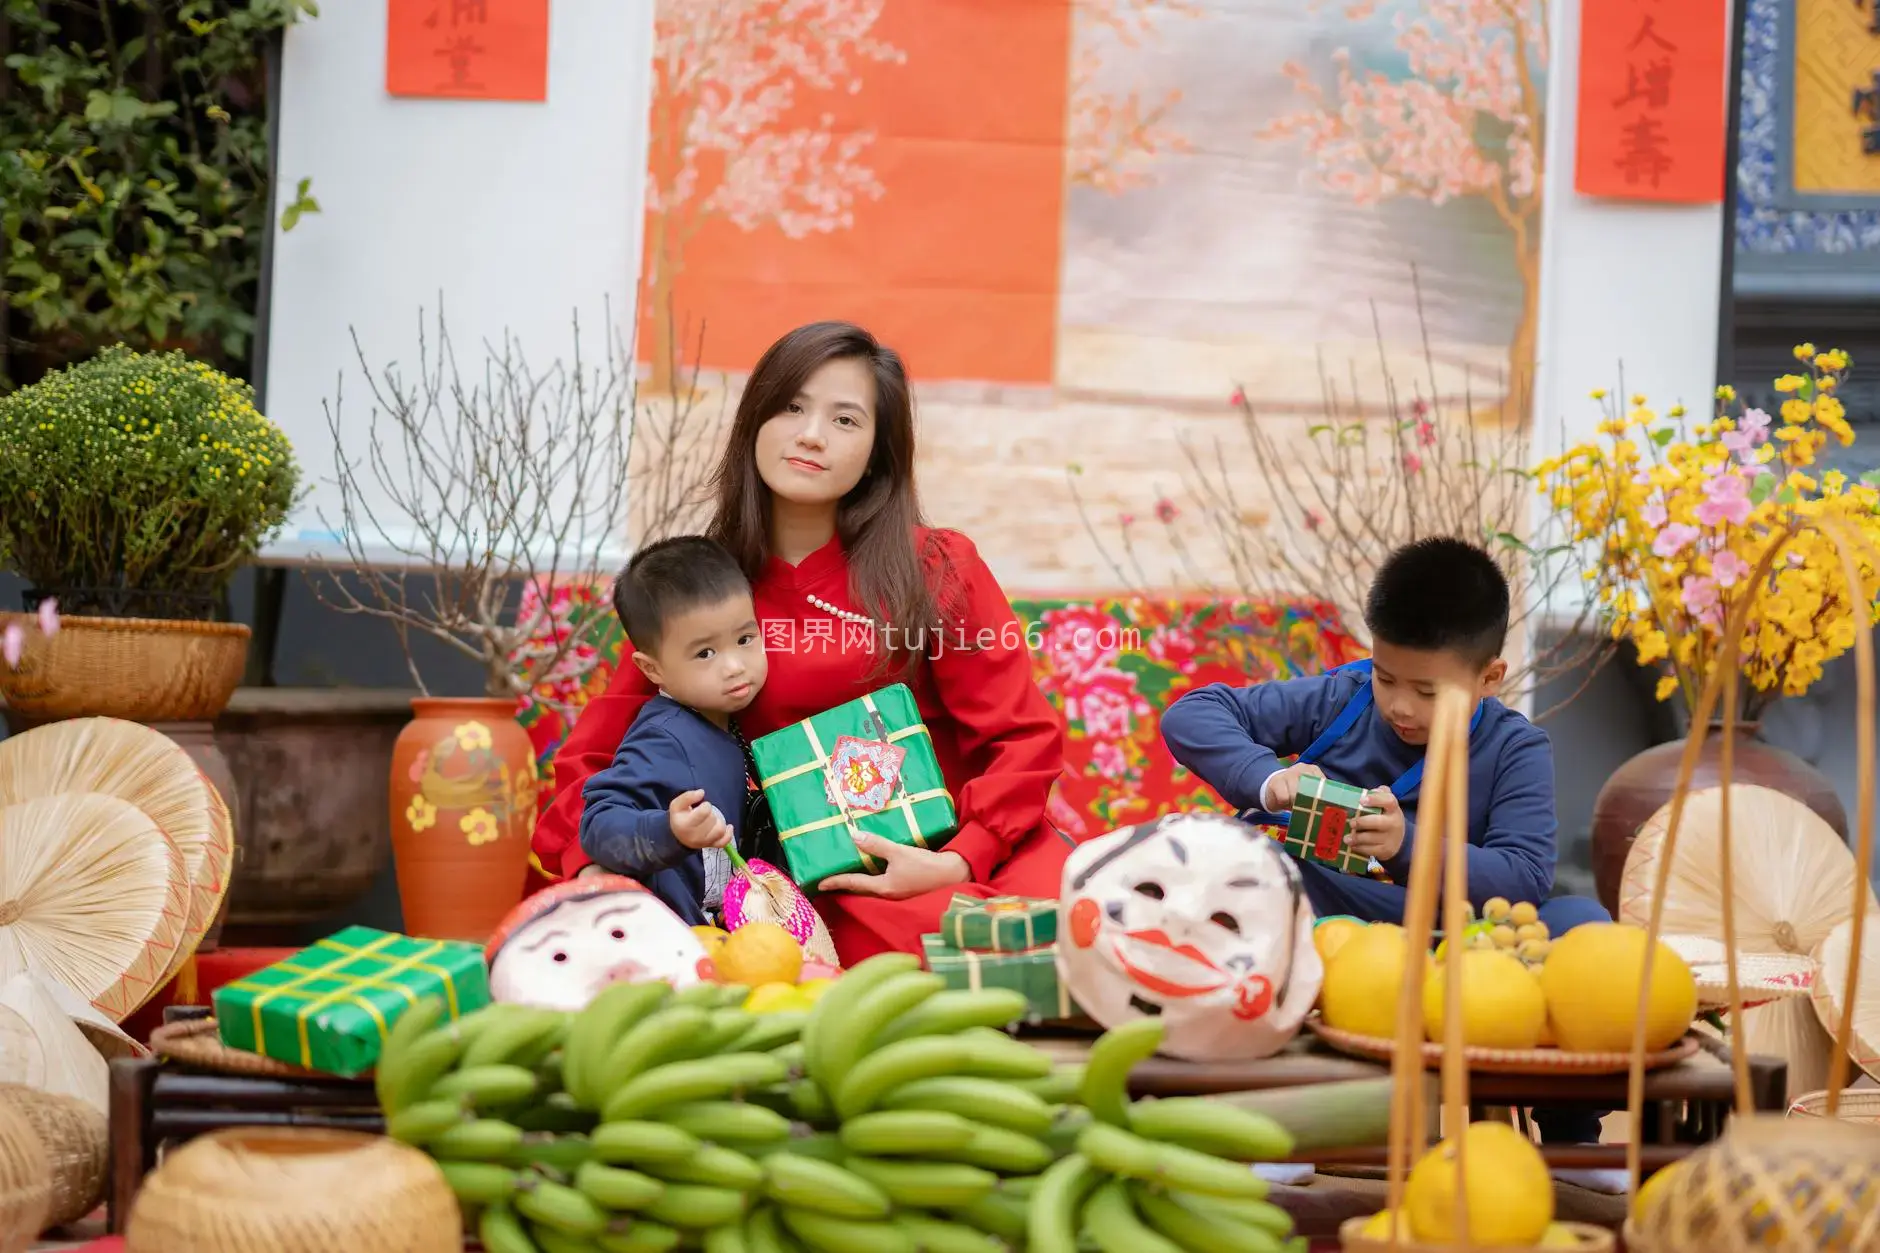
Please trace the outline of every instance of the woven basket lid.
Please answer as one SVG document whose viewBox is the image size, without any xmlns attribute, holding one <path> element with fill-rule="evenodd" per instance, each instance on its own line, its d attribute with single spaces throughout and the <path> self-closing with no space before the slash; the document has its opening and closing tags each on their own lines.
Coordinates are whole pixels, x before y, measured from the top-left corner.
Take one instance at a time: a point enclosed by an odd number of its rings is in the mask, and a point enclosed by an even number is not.
<svg viewBox="0 0 1880 1253">
<path fill-rule="evenodd" d="M 146 813 L 122 799 L 94 793 L 68 793 L 0 808 L 0 981 L 28 971 L 65 984 L 115 1021 L 122 1021 L 158 989 L 181 941 L 187 913 L 187 882 L 179 848 Z"/>
<path fill-rule="evenodd" d="M 136 722 L 94 716 L 49 724 L 0 741 L 0 805 L 72 792 L 95 792 L 117 797 L 141 809 L 177 844 L 186 870 L 187 910 L 183 935 L 157 987 L 161 987 L 193 953 L 215 919 L 228 886 L 233 854 L 233 823 L 222 797 L 181 747 L 161 733 Z"/>
<path fill-rule="evenodd" d="M 1880 1081 L 1880 913 L 1869 912 L 1863 929 L 1861 962 L 1851 1032 L 1847 1045 L 1850 1058 L 1868 1075 Z M 1810 997 L 1819 1020 L 1831 1040 L 1840 1025 L 1851 955 L 1852 918 L 1836 924 L 1815 953 L 1820 969 Z"/>
<path fill-rule="evenodd" d="M 1738 954 L 1786 955 L 1806 963 L 1829 930 L 1851 915 L 1849 885 L 1856 874 L 1853 854 L 1830 826 L 1805 805 L 1773 789 L 1741 783 L 1730 786 L 1735 901 L 1734 916 Z M 1722 940 L 1721 843 L 1722 789 L 1713 787 L 1690 792 L 1680 823 L 1674 859 L 1667 882 L 1660 934 Z M 1667 804 L 1642 826 L 1628 856 L 1619 891 L 1620 921 L 1647 926 L 1671 807 Z M 1880 909 L 1869 888 L 1869 908 Z"/>
</svg>

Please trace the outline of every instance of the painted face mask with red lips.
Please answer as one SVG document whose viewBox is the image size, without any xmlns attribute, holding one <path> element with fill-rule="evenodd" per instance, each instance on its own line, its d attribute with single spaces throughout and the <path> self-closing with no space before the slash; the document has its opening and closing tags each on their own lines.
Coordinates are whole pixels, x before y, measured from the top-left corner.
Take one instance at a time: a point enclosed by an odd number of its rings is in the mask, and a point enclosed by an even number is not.
<svg viewBox="0 0 1880 1253">
<path fill-rule="evenodd" d="M 1058 959 L 1060 974 L 1073 1000 L 1105 1028 L 1148 1014 L 1161 1015 L 1167 1027 L 1162 1053 L 1200 1062 L 1268 1057 L 1290 1041 L 1317 997 L 1323 970 L 1311 937 L 1313 917 L 1295 867 L 1270 837 L 1230 816 L 1180 813 L 1080 844 L 1068 861 L 1060 894 L 1064 916 Z"/>
</svg>

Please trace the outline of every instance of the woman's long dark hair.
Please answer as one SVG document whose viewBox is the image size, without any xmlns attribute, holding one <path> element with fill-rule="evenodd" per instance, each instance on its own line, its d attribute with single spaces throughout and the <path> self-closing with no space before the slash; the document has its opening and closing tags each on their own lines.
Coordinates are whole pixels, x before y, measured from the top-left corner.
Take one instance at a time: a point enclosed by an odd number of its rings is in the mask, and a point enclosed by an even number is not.
<svg viewBox="0 0 1880 1253">
<path fill-rule="evenodd" d="M 755 451 L 759 428 L 788 407 L 813 373 L 832 360 L 855 359 L 868 364 L 876 387 L 874 441 L 869 463 L 859 483 L 837 505 L 837 533 L 847 556 L 851 596 L 880 626 L 892 628 L 878 654 L 876 671 L 917 669 L 943 626 L 936 588 L 950 585 L 949 572 L 935 567 L 938 554 L 920 551 L 915 531 L 925 525 L 914 481 L 915 441 L 911 394 L 901 357 L 862 328 L 844 322 L 819 322 L 796 328 L 772 345 L 758 361 L 741 395 L 723 457 L 714 476 L 716 508 L 708 533 L 735 556 L 749 578 L 756 580 L 770 556 L 771 491 L 757 471 Z"/>
</svg>

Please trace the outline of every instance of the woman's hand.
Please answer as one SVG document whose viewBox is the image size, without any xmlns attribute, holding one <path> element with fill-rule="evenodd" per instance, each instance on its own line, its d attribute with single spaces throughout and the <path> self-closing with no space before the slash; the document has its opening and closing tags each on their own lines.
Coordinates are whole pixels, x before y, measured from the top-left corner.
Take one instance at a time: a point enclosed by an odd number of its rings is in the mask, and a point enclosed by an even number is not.
<svg viewBox="0 0 1880 1253">
<path fill-rule="evenodd" d="M 866 833 L 857 833 L 854 840 L 858 849 L 885 866 L 880 874 L 854 873 L 832 876 L 818 884 L 821 891 L 845 891 L 891 899 L 901 899 L 971 881 L 971 871 L 965 859 L 957 854 L 903 845 Z"/>
</svg>

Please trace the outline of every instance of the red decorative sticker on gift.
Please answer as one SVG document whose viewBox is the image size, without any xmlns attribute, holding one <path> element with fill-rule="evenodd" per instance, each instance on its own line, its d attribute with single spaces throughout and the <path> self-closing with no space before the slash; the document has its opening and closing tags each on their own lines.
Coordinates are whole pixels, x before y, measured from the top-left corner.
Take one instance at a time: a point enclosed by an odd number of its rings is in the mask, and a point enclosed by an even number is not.
<svg viewBox="0 0 1880 1253">
<path fill-rule="evenodd" d="M 825 775 L 825 790 L 830 804 L 852 811 L 879 812 L 888 808 L 901 781 L 906 749 L 885 742 L 842 736 L 835 743 Z"/>
<path fill-rule="evenodd" d="M 1339 855 L 1343 845 L 1348 812 L 1344 808 L 1329 807 L 1322 812 L 1314 848 L 1314 856 L 1325 861 L 1334 861 Z"/>
</svg>

